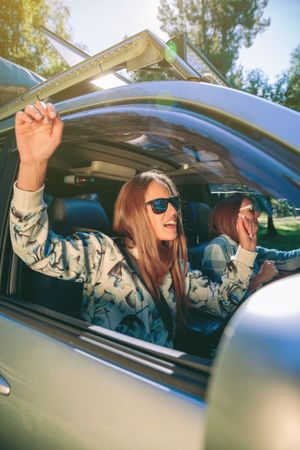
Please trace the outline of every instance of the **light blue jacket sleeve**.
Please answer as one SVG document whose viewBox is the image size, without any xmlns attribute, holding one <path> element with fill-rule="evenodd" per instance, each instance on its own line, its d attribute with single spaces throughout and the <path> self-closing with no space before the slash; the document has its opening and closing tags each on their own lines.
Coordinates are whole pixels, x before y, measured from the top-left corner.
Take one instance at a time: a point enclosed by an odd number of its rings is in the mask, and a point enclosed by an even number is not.
<svg viewBox="0 0 300 450">
<path fill-rule="evenodd" d="M 300 269 L 300 248 L 290 251 L 281 251 L 274 249 L 270 249 L 258 246 L 257 247 L 257 251 L 258 255 L 256 260 L 260 267 L 263 263 L 263 262 L 267 260 L 274 261 L 278 270 L 281 271 L 294 271 Z"/>
</svg>

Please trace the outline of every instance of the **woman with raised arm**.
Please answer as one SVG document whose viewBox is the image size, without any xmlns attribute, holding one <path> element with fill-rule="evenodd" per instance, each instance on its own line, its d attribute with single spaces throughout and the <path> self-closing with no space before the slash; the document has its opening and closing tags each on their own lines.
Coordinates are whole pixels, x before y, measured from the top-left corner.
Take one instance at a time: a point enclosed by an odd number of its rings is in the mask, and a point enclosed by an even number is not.
<svg viewBox="0 0 300 450">
<path fill-rule="evenodd" d="M 209 223 L 210 231 L 214 238 L 205 249 L 202 262 L 202 268 L 205 275 L 209 277 L 212 281 L 220 283 L 223 275 L 228 269 L 240 243 L 239 232 L 236 225 L 237 218 L 242 215 L 248 219 L 257 223 L 260 215 L 260 212 L 249 198 L 241 195 L 235 195 L 226 198 L 217 203 L 212 212 Z M 249 285 L 248 294 L 253 292 L 276 277 L 281 270 L 286 273 L 295 271 L 300 269 L 300 249 L 296 249 L 291 251 L 280 251 L 259 246 L 256 247 L 257 257 L 254 266 L 253 274 Z"/>
<path fill-rule="evenodd" d="M 181 219 L 180 200 L 174 184 L 167 176 L 156 171 L 140 173 L 123 185 L 116 202 L 113 228 L 120 240 L 114 240 L 101 233 L 76 233 L 66 238 L 56 235 L 49 229 L 46 205 L 43 200 L 43 185 L 49 159 L 61 141 L 63 125 L 53 105 L 37 102 L 34 106 L 30 105 L 16 115 L 16 134 L 20 160 L 19 175 L 14 187 L 14 195 L 11 207 L 11 236 L 14 250 L 30 268 L 50 276 L 84 282 L 84 290 L 81 312 L 82 318 L 92 323 L 164 346 L 173 347 L 175 326 L 182 321 L 187 307 L 195 307 L 223 317 L 231 315 L 241 302 L 247 289 L 255 258 L 256 237 L 257 227 L 253 221 L 239 218 L 237 223 L 240 245 L 233 260 L 234 270 L 225 271 L 220 284 L 212 283 L 198 271 L 188 271 L 186 246 Z"/>
</svg>

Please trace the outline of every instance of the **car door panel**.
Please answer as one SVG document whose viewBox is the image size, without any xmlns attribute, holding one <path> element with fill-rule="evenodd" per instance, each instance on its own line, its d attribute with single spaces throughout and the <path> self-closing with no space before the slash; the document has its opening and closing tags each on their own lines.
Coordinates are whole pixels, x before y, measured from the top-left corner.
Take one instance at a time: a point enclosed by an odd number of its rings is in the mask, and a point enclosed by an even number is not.
<svg viewBox="0 0 300 450">
<path fill-rule="evenodd" d="M 1 313 L 0 318 L 0 342 L 10 342 L 9 346 L 1 345 L 0 375 L 9 383 L 12 392 L 7 396 L 0 395 L 0 426 L 1 442 L 5 444 L 5 448 L 21 449 L 108 449 L 163 449 L 167 448 L 180 449 L 198 449 L 203 435 L 202 425 L 206 407 L 202 401 L 182 394 L 169 387 L 135 373 L 123 367 L 78 348 L 72 344 L 58 340 Z"/>
</svg>

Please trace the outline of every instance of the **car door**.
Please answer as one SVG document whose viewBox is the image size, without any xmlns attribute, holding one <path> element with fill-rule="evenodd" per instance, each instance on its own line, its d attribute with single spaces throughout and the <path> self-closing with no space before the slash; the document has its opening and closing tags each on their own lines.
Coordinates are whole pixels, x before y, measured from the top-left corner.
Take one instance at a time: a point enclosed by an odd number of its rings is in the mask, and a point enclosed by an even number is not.
<svg viewBox="0 0 300 450">
<path fill-rule="evenodd" d="M 1 448 L 10 449 L 112 449 L 158 449 L 173 448 L 200 449 L 203 436 L 206 405 L 204 399 L 209 368 L 205 360 L 202 364 L 190 362 L 183 353 L 164 349 L 103 329 L 103 334 L 94 332 L 93 328 L 82 322 L 24 301 L 17 288 L 19 281 L 17 268 L 20 263 L 12 252 L 8 229 L 8 212 L 13 182 L 16 174 L 18 161 L 13 133 L 4 136 L 1 156 L 1 286 L 0 309 L 0 434 Z"/>
</svg>

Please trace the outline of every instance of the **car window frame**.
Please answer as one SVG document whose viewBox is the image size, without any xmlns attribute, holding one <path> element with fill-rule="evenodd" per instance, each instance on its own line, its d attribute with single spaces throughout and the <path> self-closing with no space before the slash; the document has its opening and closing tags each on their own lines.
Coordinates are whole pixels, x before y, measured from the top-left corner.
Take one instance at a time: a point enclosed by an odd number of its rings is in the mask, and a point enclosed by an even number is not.
<svg viewBox="0 0 300 450">
<path fill-rule="evenodd" d="M 33 331 L 45 334 L 51 338 L 60 340 L 61 344 L 75 346 L 94 355 L 98 358 L 102 358 L 127 370 L 133 374 L 145 377 L 168 388 L 173 389 L 202 402 L 205 398 L 212 361 L 151 344 L 94 326 L 72 317 L 24 300 L 18 292 L 19 272 L 23 263 L 13 252 L 10 240 L 9 226 L 8 222 L 10 201 L 14 182 L 18 169 L 18 155 L 14 138 L 11 133 L 5 149 L 6 157 L 2 164 L 6 177 L 1 177 L 0 186 L 5 186 L 6 200 L 2 206 L 3 215 L 1 231 L 1 246 L 0 275 L 1 279 L 0 302 L 0 314 L 20 323 L 20 326 L 29 326 Z"/>
</svg>

